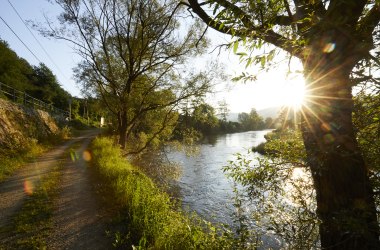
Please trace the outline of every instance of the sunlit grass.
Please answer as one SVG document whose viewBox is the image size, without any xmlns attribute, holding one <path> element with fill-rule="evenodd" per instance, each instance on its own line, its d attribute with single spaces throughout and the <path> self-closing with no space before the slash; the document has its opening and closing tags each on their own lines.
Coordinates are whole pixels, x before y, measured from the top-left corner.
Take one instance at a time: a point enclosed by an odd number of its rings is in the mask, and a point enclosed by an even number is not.
<svg viewBox="0 0 380 250">
<path fill-rule="evenodd" d="M 16 170 L 25 164 L 30 160 L 35 158 L 48 150 L 49 148 L 48 146 L 35 143 L 31 143 L 31 144 L 27 146 L 21 150 L 0 150 L 0 155 L 1 159 L 0 166 L 0 182 L 2 181 L 12 174 Z"/>
<path fill-rule="evenodd" d="M 0 182 L 4 180 L 8 177 L 12 175 L 15 171 L 26 164 L 31 160 L 36 158 L 44 153 L 50 149 L 55 145 L 57 145 L 70 138 L 71 132 L 69 128 L 65 126 L 56 134 L 44 139 L 45 140 L 39 143 L 36 139 L 30 138 L 24 138 L 23 143 L 14 143 L 12 148 L 0 148 Z"/>
<path fill-rule="evenodd" d="M 107 182 L 112 186 L 113 195 L 118 203 L 125 208 L 125 232 L 119 232 L 115 233 L 114 245 L 126 247 L 130 248 L 132 244 L 138 249 L 142 248 L 159 249 L 216 249 L 231 248 L 231 240 L 230 236 L 222 237 L 222 231 L 208 223 L 201 220 L 195 216 L 188 216 L 181 212 L 180 208 L 173 203 L 168 195 L 160 190 L 146 175 L 136 169 L 127 161 L 122 157 L 119 148 L 112 145 L 112 140 L 105 138 L 96 138 L 92 145 L 93 159 L 93 163 L 101 175 L 106 177 Z"/>
</svg>

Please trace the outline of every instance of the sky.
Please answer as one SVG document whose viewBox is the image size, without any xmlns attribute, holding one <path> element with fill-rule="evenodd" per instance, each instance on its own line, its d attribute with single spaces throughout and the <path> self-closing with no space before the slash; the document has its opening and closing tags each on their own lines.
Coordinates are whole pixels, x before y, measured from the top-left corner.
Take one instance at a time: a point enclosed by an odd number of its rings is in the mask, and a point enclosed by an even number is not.
<svg viewBox="0 0 380 250">
<path fill-rule="evenodd" d="M 0 38 L 8 42 L 10 48 L 16 52 L 18 56 L 23 58 L 33 65 L 37 65 L 41 62 L 45 64 L 53 71 L 62 87 L 74 96 L 81 96 L 79 87 L 72 77 L 73 73 L 72 70 L 80 60 L 79 56 L 75 54 L 69 44 L 62 41 L 50 40 L 42 36 L 36 31 L 29 27 L 28 29 L 18 15 L 19 14 L 25 22 L 29 20 L 39 23 L 44 22 L 44 14 L 53 19 L 60 13 L 59 7 L 53 5 L 46 0 L 0 0 Z M 225 100 L 229 107 L 231 113 L 249 112 L 253 108 L 260 110 L 271 107 L 288 104 L 292 104 L 302 97 L 302 91 L 303 83 L 301 78 L 290 79 L 286 79 L 287 63 L 278 68 L 259 74 L 257 81 L 244 83 L 240 82 L 232 82 L 231 79 L 244 71 L 256 72 L 258 66 L 246 69 L 244 64 L 239 64 L 239 58 L 230 51 L 223 51 L 219 54 L 217 50 L 211 52 L 218 43 L 229 41 L 229 37 L 220 34 L 209 29 L 208 35 L 213 43 L 209 52 L 200 59 L 206 62 L 212 60 L 218 60 L 223 66 L 227 76 L 227 80 L 217 82 L 215 89 L 215 93 L 208 96 L 206 101 L 216 107 L 220 101 Z M 11 30 L 7 26 L 4 22 L 4 20 L 22 41 L 22 43 Z M 294 65 L 291 70 L 299 68 L 299 65 Z M 36 40 L 33 35 L 38 39 Z"/>
</svg>

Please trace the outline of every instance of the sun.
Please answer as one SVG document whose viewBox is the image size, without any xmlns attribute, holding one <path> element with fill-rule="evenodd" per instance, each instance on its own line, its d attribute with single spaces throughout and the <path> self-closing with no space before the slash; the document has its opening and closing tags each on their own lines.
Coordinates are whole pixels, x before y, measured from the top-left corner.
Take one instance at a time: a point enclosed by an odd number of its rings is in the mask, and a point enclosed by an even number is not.
<svg viewBox="0 0 380 250">
<path fill-rule="evenodd" d="M 271 72 L 259 76 L 257 81 L 252 84 L 239 84 L 231 85 L 231 90 L 223 92 L 222 90 L 220 95 L 224 98 L 229 105 L 230 111 L 234 113 L 249 112 L 253 108 L 260 111 L 261 110 L 269 109 L 273 107 L 284 107 L 295 111 L 299 111 L 306 101 L 305 95 L 306 93 L 304 79 L 302 75 L 298 73 L 286 76 L 286 72 L 282 71 L 277 72 Z M 222 98 L 213 98 L 219 100 Z"/>
<path fill-rule="evenodd" d="M 304 81 L 302 77 L 299 77 L 295 78 L 287 79 L 282 87 L 281 92 L 279 96 L 279 100 L 278 101 L 280 105 L 289 107 L 297 110 L 301 108 L 303 106 L 305 99 L 305 85 Z"/>
</svg>

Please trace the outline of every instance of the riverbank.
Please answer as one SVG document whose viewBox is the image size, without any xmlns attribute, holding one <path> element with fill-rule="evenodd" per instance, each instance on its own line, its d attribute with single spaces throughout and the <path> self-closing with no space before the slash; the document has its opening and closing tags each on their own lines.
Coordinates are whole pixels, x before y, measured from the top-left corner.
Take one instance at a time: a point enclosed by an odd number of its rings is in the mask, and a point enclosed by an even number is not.
<svg viewBox="0 0 380 250">
<path fill-rule="evenodd" d="M 117 203 L 120 209 L 120 229 L 114 233 L 116 247 L 128 248 L 134 246 L 138 248 L 167 249 L 231 249 L 234 245 L 234 241 L 231 235 L 194 215 L 188 214 L 182 211 L 179 205 L 174 203 L 169 196 L 158 188 L 146 175 L 130 164 L 127 160 L 123 158 L 119 148 L 113 145 L 112 140 L 103 137 L 95 139 L 91 145 L 92 155 L 92 163 L 101 177 L 111 192 L 112 200 Z"/>
</svg>

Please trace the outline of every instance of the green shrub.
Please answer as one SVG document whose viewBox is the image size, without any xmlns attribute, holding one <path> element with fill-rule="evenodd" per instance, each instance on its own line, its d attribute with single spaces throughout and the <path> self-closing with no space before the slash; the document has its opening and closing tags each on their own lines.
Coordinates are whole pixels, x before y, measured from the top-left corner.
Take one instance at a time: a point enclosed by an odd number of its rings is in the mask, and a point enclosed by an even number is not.
<svg viewBox="0 0 380 250">
<path fill-rule="evenodd" d="M 253 147 L 253 152 L 256 152 L 261 154 L 264 155 L 266 154 L 265 148 L 266 142 L 263 142 L 258 145 Z"/>
<path fill-rule="evenodd" d="M 112 144 L 112 140 L 103 137 L 95 139 L 92 144 L 93 163 L 100 175 L 105 177 L 107 182 L 111 184 L 111 186 L 118 203 L 125 207 L 128 232 L 125 233 L 125 238 L 127 238 L 128 244 L 133 244 L 138 249 L 228 249 L 232 248 L 232 239 L 231 235 L 198 218 L 194 215 L 186 215 L 173 203 L 168 195 L 160 190 L 147 176 L 132 166 L 127 160 L 122 157 L 120 149 Z M 116 233 L 116 238 L 120 240 L 120 233 Z"/>
</svg>

